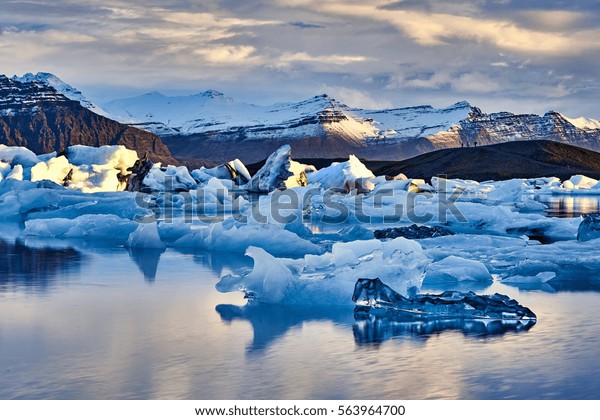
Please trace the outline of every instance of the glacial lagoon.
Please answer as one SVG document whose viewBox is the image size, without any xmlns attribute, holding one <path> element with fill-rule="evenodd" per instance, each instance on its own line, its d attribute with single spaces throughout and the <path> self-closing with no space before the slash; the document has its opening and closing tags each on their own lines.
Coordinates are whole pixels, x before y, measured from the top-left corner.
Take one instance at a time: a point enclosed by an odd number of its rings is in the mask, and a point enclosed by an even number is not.
<svg viewBox="0 0 600 420">
<path fill-rule="evenodd" d="M 531 309 L 538 315 L 538 323 L 527 331 L 486 334 L 455 329 L 378 329 L 366 333 L 355 321 L 352 306 L 289 306 L 269 305 L 247 306 L 241 293 L 219 293 L 214 287 L 222 275 L 251 266 L 251 259 L 238 255 L 201 251 L 136 251 L 100 244 L 4 238 L 0 250 L 0 398 L 5 399 L 592 399 L 600 399 L 600 363 L 597 357 L 600 340 L 600 295 L 599 278 L 580 278 L 586 273 L 572 272 L 572 282 L 562 279 L 560 284 L 522 287 L 495 282 L 476 291 L 482 294 L 505 293 Z"/>
</svg>

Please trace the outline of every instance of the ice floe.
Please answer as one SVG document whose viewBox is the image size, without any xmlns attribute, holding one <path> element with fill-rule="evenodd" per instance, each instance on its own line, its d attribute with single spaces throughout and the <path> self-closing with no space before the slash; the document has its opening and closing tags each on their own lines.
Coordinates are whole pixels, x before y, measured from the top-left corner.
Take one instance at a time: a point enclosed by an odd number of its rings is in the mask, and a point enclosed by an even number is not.
<svg viewBox="0 0 600 420">
<path fill-rule="evenodd" d="M 261 248 L 251 247 L 245 253 L 254 260 L 254 267 L 251 271 L 222 277 L 216 288 L 221 292 L 243 291 L 250 300 L 266 303 L 295 304 L 351 304 L 350 298 L 357 278 L 375 273 L 399 290 L 405 293 L 412 287 L 420 287 L 429 260 L 425 255 L 417 242 L 401 238 L 389 241 L 369 240 L 334 244 L 332 251 L 321 255 L 307 255 L 300 259 L 276 258 Z"/>
</svg>

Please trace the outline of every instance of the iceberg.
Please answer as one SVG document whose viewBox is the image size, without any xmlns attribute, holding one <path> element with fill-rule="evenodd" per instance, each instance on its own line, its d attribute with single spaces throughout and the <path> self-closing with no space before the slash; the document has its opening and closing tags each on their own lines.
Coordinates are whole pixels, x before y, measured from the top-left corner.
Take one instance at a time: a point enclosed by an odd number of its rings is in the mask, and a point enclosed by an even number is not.
<svg viewBox="0 0 600 420">
<path fill-rule="evenodd" d="M 32 236 L 59 238 L 110 239 L 123 243 L 129 238 L 130 234 L 136 230 L 138 223 L 114 215 L 92 214 L 87 215 L 83 215 L 74 219 L 68 219 L 60 218 L 29 220 L 25 222 L 24 236 Z"/>
<path fill-rule="evenodd" d="M 389 238 L 404 237 L 408 239 L 422 239 L 450 235 L 454 235 L 454 233 L 448 229 L 441 226 L 431 226 L 413 224 L 407 227 L 402 227 L 388 228 L 374 231 L 374 236 L 378 239 Z"/>
<path fill-rule="evenodd" d="M 131 192 L 136 192 L 144 190 L 143 184 L 144 185 L 143 181 L 148 174 L 155 165 L 148 159 L 147 152 L 142 159 L 138 159 L 133 166 L 127 169 L 132 173 L 126 178 L 126 185 L 125 190 Z"/>
<path fill-rule="evenodd" d="M 577 236 L 577 240 L 581 242 L 589 241 L 593 239 L 597 239 L 600 238 L 600 214 L 589 214 L 581 216 L 583 219 L 579 225 Z"/>
<path fill-rule="evenodd" d="M 375 186 L 371 181 L 376 177 L 356 156 L 350 155 L 348 161 L 344 162 L 333 162 L 330 166 L 308 174 L 307 179 L 310 184 L 317 184 L 324 189 L 334 189 L 347 192 L 355 190 L 359 193 L 364 193 L 373 190 Z"/>
<path fill-rule="evenodd" d="M 169 164 L 167 167 L 162 167 L 160 163 L 156 163 L 144 178 L 143 182 L 144 186 L 153 191 L 187 191 L 197 189 L 197 182 L 190 174 L 186 166 L 181 166 L 177 167 Z"/>
<path fill-rule="evenodd" d="M 10 164 L 11 167 L 16 165 L 20 165 L 26 167 L 31 167 L 40 162 L 40 159 L 30 150 L 24 147 L 8 146 L 0 144 L 0 161 Z"/>
<path fill-rule="evenodd" d="M 177 248 L 193 248 L 236 253 L 244 253 L 248 247 L 259 247 L 263 250 L 277 256 L 295 256 L 309 254 L 318 254 L 324 252 L 320 246 L 300 237 L 294 232 L 272 225 L 248 225 L 237 222 L 232 218 L 225 221 L 208 225 L 184 236 L 174 242 L 173 246 Z"/>
<path fill-rule="evenodd" d="M 129 236 L 125 246 L 128 248 L 157 249 L 164 250 L 166 247 L 160 238 L 156 221 L 151 223 L 140 223 L 136 229 Z"/>
<path fill-rule="evenodd" d="M 11 171 L 6 177 L 6 179 L 12 179 L 16 180 L 21 181 L 24 179 L 24 173 L 23 166 L 19 164 L 18 164 L 13 167 Z"/>
<path fill-rule="evenodd" d="M 20 147 L 9 147 L 1 145 L 0 150 L 0 159 L 2 163 L 0 167 L 0 179 L 13 179 L 31 181 L 40 181 L 44 180 L 85 192 L 116 191 L 122 190 L 126 187 L 124 181 L 130 174 L 130 169 L 138 159 L 136 151 L 128 149 L 121 145 L 94 147 L 78 145 L 70 147 L 59 154 L 53 153 L 37 156 L 27 149 Z"/>
<path fill-rule="evenodd" d="M 291 159 L 291 147 L 288 145 L 284 145 L 271 154 L 267 159 L 264 165 L 252 178 L 245 188 L 248 192 L 264 193 L 307 185 L 307 176 L 306 171 L 314 170 L 314 167 L 301 164 Z"/>
<path fill-rule="evenodd" d="M 250 174 L 246 167 L 239 159 L 236 159 L 212 168 L 204 168 L 196 169 L 191 172 L 191 176 L 200 183 L 204 183 L 208 181 L 212 178 L 214 178 L 233 181 L 235 185 L 242 185 L 248 183 L 251 179 Z"/>
<path fill-rule="evenodd" d="M 223 276 L 217 285 L 217 290 L 224 292 L 242 291 L 250 301 L 264 303 L 294 305 L 348 305 L 357 277 L 376 274 L 403 291 L 420 287 L 427 266 L 430 261 L 425 255 L 417 242 L 401 238 L 389 241 L 369 240 L 334 244 L 331 252 L 320 255 L 306 255 L 300 259 L 276 258 L 261 248 L 251 247 L 245 253 L 254 260 L 253 270 Z"/>
<path fill-rule="evenodd" d="M 570 179 L 563 182 L 560 188 L 567 190 L 577 190 L 594 188 L 598 184 L 598 180 L 582 175 L 573 175 Z"/>
<path fill-rule="evenodd" d="M 424 287 L 442 283 L 465 281 L 487 284 L 492 283 L 493 279 L 486 266 L 483 262 L 466 259 L 458 256 L 449 256 L 441 260 L 434 262 L 429 267 L 423 283 Z"/>
<path fill-rule="evenodd" d="M 521 305 L 516 301 L 502 294 L 486 295 L 478 295 L 472 292 L 465 293 L 453 291 L 447 291 L 440 294 L 417 294 L 414 290 L 406 297 L 397 292 L 377 278 L 359 278 L 355 286 L 352 300 L 356 303 L 355 314 L 359 317 L 367 317 L 371 315 L 382 316 L 396 320 L 472 319 L 487 320 L 496 320 L 513 324 L 526 324 L 537 322 L 537 317 L 530 309 Z"/>
</svg>

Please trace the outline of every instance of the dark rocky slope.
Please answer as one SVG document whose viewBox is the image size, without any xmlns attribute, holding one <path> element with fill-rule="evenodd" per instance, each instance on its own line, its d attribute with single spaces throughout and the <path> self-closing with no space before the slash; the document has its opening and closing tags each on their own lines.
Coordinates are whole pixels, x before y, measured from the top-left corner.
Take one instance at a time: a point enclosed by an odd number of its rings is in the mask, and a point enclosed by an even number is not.
<svg viewBox="0 0 600 420">
<path fill-rule="evenodd" d="M 472 179 L 477 181 L 556 176 L 564 180 L 573 175 L 580 174 L 600 179 L 600 153 L 568 144 L 551 141 L 532 141 L 511 142 L 479 147 L 457 148 L 438 150 L 396 163 L 365 162 L 376 174 L 394 176 L 402 172 L 409 177 L 429 179 L 433 176 L 444 175 L 450 178 Z"/>
</svg>

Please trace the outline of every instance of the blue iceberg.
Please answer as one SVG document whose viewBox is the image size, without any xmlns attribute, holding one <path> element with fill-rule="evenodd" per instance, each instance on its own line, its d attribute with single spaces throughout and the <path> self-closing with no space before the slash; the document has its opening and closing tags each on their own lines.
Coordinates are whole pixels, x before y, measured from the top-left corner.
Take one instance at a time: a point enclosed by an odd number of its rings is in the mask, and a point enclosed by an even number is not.
<svg viewBox="0 0 600 420">
<path fill-rule="evenodd" d="M 507 296 L 497 293 L 493 295 L 478 295 L 473 292 L 446 291 L 440 294 L 417 294 L 415 288 L 409 290 L 409 297 L 405 297 L 388 286 L 379 279 L 360 278 L 356 283 L 352 299 L 356 304 L 355 313 L 360 312 L 391 316 L 395 318 L 418 319 L 433 319 L 454 318 L 477 319 L 496 319 L 509 321 L 518 320 L 529 321 L 538 319 L 533 312 Z"/>
</svg>

